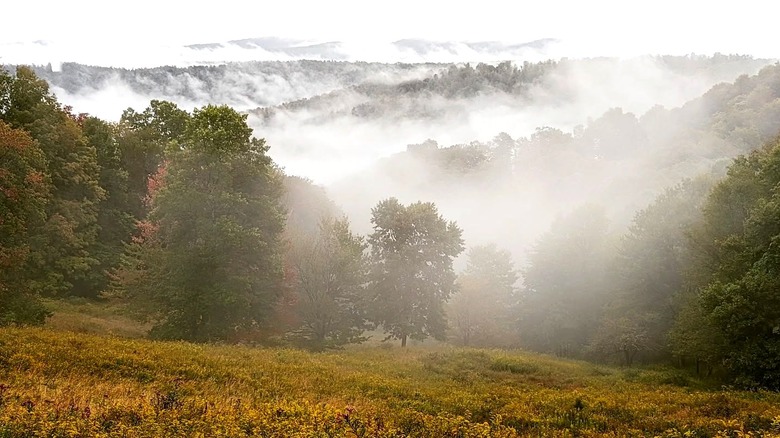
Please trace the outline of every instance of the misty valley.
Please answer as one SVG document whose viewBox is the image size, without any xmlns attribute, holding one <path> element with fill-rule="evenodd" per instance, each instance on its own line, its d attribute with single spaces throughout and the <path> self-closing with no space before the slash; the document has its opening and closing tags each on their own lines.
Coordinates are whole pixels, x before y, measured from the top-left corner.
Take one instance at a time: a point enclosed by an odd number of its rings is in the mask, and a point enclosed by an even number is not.
<svg viewBox="0 0 780 438">
<path fill-rule="evenodd" d="M 295 60 L 212 63 L 131 69 L 78 64 L 0 65 L 0 437 L 54 436 L 463 437 L 569 436 L 780 437 L 780 65 L 774 60 L 739 55 L 572 58 L 533 61 L 389 63 L 305 58 L 339 52 L 336 43 L 290 48 L 277 39 L 235 40 L 230 44 L 294 56 Z M 542 40 L 522 45 L 470 44 L 469 50 L 488 58 L 499 53 L 527 54 L 553 42 Z M 416 54 L 451 53 L 461 46 L 401 40 L 392 49 Z M 205 56 L 223 46 L 198 45 L 187 49 Z"/>
</svg>

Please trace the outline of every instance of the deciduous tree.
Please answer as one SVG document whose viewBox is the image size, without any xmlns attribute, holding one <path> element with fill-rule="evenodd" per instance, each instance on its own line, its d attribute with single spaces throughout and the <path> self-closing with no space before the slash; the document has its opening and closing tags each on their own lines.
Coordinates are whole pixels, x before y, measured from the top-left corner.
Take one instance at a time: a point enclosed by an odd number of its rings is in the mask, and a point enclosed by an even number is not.
<svg viewBox="0 0 780 438">
<path fill-rule="evenodd" d="M 349 223 L 346 218 L 334 219 L 326 217 L 322 219 L 318 235 L 311 240 L 301 235 L 299 240 L 290 244 L 294 245 L 292 258 L 296 273 L 294 286 L 296 297 L 295 309 L 301 324 L 293 333 L 298 337 L 302 337 L 312 348 L 319 349 L 363 341 L 362 333 L 368 328 L 366 309 L 367 256 L 364 252 L 367 246 L 363 237 L 353 234 L 349 228 Z"/>
<path fill-rule="evenodd" d="M 245 116 L 228 107 L 208 106 L 194 110 L 182 140 L 170 157 L 163 177 L 155 179 L 158 187 L 151 201 L 151 211 L 140 241 L 132 247 L 124 268 L 118 274 L 120 290 L 155 309 L 156 324 L 151 333 L 157 337 L 201 341 L 228 339 L 236 332 L 260 327 L 267 320 L 281 291 L 280 283 L 282 279 L 281 236 L 284 226 L 284 212 L 280 200 L 282 194 L 281 177 L 268 155 L 265 141 L 252 138 Z"/>
<path fill-rule="evenodd" d="M 36 77 L 30 68 L 18 67 L 14 77 L 0 69 L 0 118 L 13 127 L 27 131 L 38 144 L 45 157 L 46 169 L 45 173 L 51 182 L 50 198 L 46 205 L 46 221 L 36 232 L 36 239 L 40 239 L 40 243 L 30 254 L 29 263 L 34 272 L 34 288 L 46 294 L 74 294 L 74 283 L 85 280 L 99 262 L 89 250 L 96 240 L 98 230 L 97 219 L 97 207 L 105 193 L 98 183 L 99 168 L 95 149 L 85 138 L 75 116 L 61 106 L 50 92 L 46 82 Z"/>
<path fill-rule="evenodd" d="M 45 209 L 50 187 L 48 179 L 45 174 L 45 160 L 42 152 L 35 141 L 24 131 L 12 128 L 4 122 L 0 120 L 0 325 L 36 323 L 42 323 L 48 313 L 38 301 L 36 292 L 31 284 L 28 262 L 31 253 L 35 248 L 35 232 L 44 223 L 46 216 Z"/>
<path fill-rule="evenodd" d="M 373 296 L 373 318 L 391 338 L 400 339 L 403 347 L 409 338 L 422 340 L 430 336 L 442 340 L 446 332 L 446 321 L 443 306 L 455 289 L 455 276 L 452 265 L 453 259 L 463 251 L 462 232 L 454 222 L 448 222 L 441 216 L 433 203 L 418 202 L 405 206 L 393 197 L 379 203 L 372 211 L 373 233 L 369 236 L 372 258 L 370 285 Z"/>
</svg>

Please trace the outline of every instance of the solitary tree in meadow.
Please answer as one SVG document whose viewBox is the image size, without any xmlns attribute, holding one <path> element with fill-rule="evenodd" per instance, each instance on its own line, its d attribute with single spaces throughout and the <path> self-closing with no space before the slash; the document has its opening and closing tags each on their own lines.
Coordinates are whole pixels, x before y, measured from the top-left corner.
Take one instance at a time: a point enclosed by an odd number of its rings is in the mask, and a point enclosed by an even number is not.
<svg viewBox="0 0 780 438">
<path fill-rule="evenodd" d="M 400 339 L 402 346 L 406 346 L 408 338 L 421 340 L 431 336 L 437 339 L 444 339 L 447 325 L 443 306 L 455 289 L 455 275 L 452 262 L 464 249 L 461 229 L 452 221 L 448 222 L 441 216 L 433 203 L 419 202 L 404 206 L 394 197 L 379 203 L 372 211 L 372 221 L 375 231 L 368 237 L 371 245 L 372 264 L 370 274 L 370 285 L 373 295 L 373 320 L 382 326 L 389 338 Z"/>
<path fill-rule="evenodd" d="M 300 235 L 293 244 L 292 256 L 294 271 L 295 313 L 301 322 L 293 334 L 303 338 L 311 348 L 320 349 L 361 341 L 365 339 L 362 334 L 368 328 L 365 287 L 367 276 L 367 257 L 364 251 L 367 246 L 363 237 L 355 234 L 349 229 L 349 222 L 346 217 L 341 219 L 323 218 L 320 223 L 319 231 L 316 237 L 309 239 Z"/>
</svg>

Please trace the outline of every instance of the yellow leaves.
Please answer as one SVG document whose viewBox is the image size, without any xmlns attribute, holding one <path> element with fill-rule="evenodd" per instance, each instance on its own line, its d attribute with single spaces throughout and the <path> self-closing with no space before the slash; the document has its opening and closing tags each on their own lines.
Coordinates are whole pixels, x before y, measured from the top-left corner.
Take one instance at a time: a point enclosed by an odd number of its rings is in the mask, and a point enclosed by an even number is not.
<svg viewBox="0 0 780 438">
<path fill-rule="evenodd" d="M 440 350 L 432 367 L 431 350 L 389 350 L 367 347 L 313 354 L 300 351 L 220 346 L 197 346 L 185 343 L 135 341 L 28 329 L 2 329 L 0 339 L 0 436 L 179 437 L 393 437 L 408 436 L 431 437 L 606 436 L 648 436 L 671 437 L 719 436 L 740 437 L 780 434 L 780 398 L 777 394 L 694 390 L 655 383 L 652 372 L 639 370 L 628 380 L 620 370 L 594 375 L 591 365 L 517 353 L 465 350 Z M 497 363 L 528 364 L 523 373 L 490 370 Z"/>
</svg>

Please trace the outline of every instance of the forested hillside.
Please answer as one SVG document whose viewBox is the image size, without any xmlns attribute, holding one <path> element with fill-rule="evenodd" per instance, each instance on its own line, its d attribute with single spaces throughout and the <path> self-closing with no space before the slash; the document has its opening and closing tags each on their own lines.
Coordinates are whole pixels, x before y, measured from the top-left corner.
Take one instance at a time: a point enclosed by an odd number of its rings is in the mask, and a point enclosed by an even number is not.
<svg viewBox="0 0 780 438">
<path fill-rule="evenodd" d="M 502 105 L 524 106 L 533 103 L 545 105 L 560 105 L 574 101 L 579 97 L 578 83 L 563 79 L 590 70 L 608 69 L 619 61 L 612 59 L 560 60 L 516 65 L 509 61 L 493 64 L 488 63 L 441 66 L 440 70 L 423 78 L 407 80 L 399 83 L 367 81 L 325 94 L 310 96 L 271 107 L 260 108 L 255 111 L 267 124 L 277 113 L 287 114 L 299 112 L 314 113 L 314 118 L 333 118 L 345 116 L 372 119 L 433 119 L 457 115 L 472 108 L 476 102 L 468 102 L 480 98 L 487 98 Z M 672 78 L 695 77 L 699 82 L 710 83 L 732 79 L 740 74 L 753 73 L 769 61 L 747 57 L 718 55 L 714 57 L 661 57 L 632 60 L 638 63 L 646 62 L 649 75 L 664 74 Z"/>
</svg>

